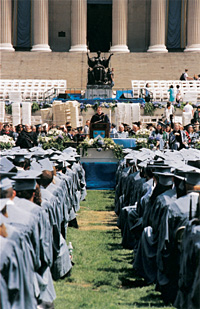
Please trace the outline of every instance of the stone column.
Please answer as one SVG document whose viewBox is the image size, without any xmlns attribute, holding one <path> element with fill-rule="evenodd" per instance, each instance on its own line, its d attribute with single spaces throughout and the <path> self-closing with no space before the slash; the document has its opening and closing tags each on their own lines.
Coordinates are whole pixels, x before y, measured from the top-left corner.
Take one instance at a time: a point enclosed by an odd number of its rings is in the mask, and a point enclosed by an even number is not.
<svg viewBox="0 0 200 309">
<path fill-rule="evenodd" d="M 34 0 L 33 3 L 33 22 L 34 24 L 33 29 L 34 33 L 33 34 L 33 38 L 34 44 L 31 51 L 36 52 L 50 52 L 51 50 L 48 43 L 48 34 L 49 36 L 48 29 L 48 24 L 49 20 L 48 15 L 48 0 Z"/>
<path fill-rule="evenodd" d="M 127 8 L 128 4 L 127 0 L 113 0 L 112 15 L 112 45 L 110 51 L 111 52 L 118 52 L 125 53 L 130 52 L 127 45 L 127 20 L 128 22 L 127 13 Z"/>
<path fill-rule="evenodd" d="M 0 0 L 0 20 L 1 18 L 0 25 L 1 25 L 0 32 L 0 51 L 14 51 L 14 49 L 11 42 L 12 42 L 12 36 L 11 32 L 12 26 L 11 28 L 12 17 L 11 4 L 11 0 Z"/>
<path fill-rule="evenodd" d="M 188 11 L 187 30 L 187 45 L 185 50 L 183 51 L 188 52 L 200 52 L 200 0 L 188 0 Z"/>
<path fill-rule="evenodd" d="M 85 0 L 72 0 L 71 3 L 71 47 L 70 52 L 87 52 L 86 38 L 87 34 L 87 1 Z"/>
<path fill-rule="evenodd" d="M 150 29 L 151 27 L 150 34 L 150 45 L 148 50 L 146 51 L 151 52 L 168 52 L 165 45 L 165 37 L 166 33 L 165 32 L 166 12 L 166 0 L 151 0 L 151 24 Z"/>
</svg>

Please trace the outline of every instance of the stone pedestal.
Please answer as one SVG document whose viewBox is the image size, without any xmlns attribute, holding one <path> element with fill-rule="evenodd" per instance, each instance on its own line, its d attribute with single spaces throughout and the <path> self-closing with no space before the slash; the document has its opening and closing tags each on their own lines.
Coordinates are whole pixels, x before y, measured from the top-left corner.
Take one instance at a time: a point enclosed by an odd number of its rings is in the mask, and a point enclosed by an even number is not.
<svg viewBox="0 0 200 309">
<path fill-rule="evenodd" d="M 88 85 L 87 88 L 86 93 L 85 95 L 86 99 L 91 99 L 98 98 L 105 99 L 112 98 L 112 88 L 110 86 L 96 85 Z"/>
<path fill-rule="evenodd" d="M 83 156 L 83 151 L 81 148 L 81 162 L 117 162 L 119 161 L 115 156 L 112 150 L 110 149 L 104 151 L 102 148 L 102 151 L 97 151 L 97 149 L 95 148 L 88 148 L 87 150 L 87 154 L 84 154 Z"/>
</svg>

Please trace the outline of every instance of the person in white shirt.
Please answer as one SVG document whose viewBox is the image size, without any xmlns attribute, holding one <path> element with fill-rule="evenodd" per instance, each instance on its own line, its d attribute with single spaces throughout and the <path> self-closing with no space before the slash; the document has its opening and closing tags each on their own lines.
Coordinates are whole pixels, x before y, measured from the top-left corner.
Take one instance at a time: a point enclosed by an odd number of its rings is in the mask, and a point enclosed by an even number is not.
<svg viewBox="0 0 200 309">
<path fill-rule="evenodd" d="M 192 105 L 189 104 L 189 102 L 186 102 L 186 104 L 183 110 L 183 112 L 188 113 L 190 113 L 193 118 L 194 113 Z"/>
<path fill-rule="evenodd" d="M 88 135 L 89 133 L 90 124 L 90 120 L 88 120 L 87 119 L 86 124 L 84 127 L 83 134 L 84 134 Z"/>
<path fill-rule="evenodd" d="M 128 136 L 128 132 L 126 132 L 124 131 L 124 127 L 121 123 L 121 125 L 119 125 L 119 130 L 117 134 L 118 134 L 118 138 L 127 138 Z"/>
<path fill-rule="evenodd" d="M 116 134 L 117 132 L 116 126 L 113 122 L 111 125 L 111 128 L 110 133 L 112 134 Z"/>
<path fill-rule="evenodd" d="M 164 118 L 166 118 L 165 123 L 167 124 L 171 124 L 172 119 L 174 114 L 174 106 L 170 103 L 172 102 L 168 102 L 166 107 L 165 109 Z"/>
</svg>

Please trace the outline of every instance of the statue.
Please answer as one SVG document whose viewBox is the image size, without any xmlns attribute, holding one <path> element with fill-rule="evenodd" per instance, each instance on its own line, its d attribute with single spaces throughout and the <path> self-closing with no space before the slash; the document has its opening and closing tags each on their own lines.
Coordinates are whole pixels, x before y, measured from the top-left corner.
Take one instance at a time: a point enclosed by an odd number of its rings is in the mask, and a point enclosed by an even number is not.
<svg viewBox="0 0 200 309">
<path fill-rule="evenodd" d="M 91 58 L 89 57 L 89 53 L 87 53 L 88 61 L 88 85 L 111 85 L 110 76 L 109 62 L 112 55 L 111 53 L 107 60 L 105 57 L 101 57 L 101 51 L 98 51 L 97 53 L 97 57 L 93 57 Z"/>
</svg>

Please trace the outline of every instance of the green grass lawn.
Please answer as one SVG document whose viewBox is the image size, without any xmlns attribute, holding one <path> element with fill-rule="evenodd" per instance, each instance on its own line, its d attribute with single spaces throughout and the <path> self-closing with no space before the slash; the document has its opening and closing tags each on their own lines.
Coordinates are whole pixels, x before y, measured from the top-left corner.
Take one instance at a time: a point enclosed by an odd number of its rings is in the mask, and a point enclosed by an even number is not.
<svg viewBox="0 0 200 309">
<path fill-rule="evenodd" d="M 116 225 L 116 218 L 113 211 L 114 207 L 114 191 L 89 191 L 85 201 L 81 203 L 81 208 L 78 214 L 77 219 L 80 229 L 68 228 L 67 242 L 71 241 L 73 246 L 73 260 L 75 264 L 72 269 L 71 276 L 54 283 L 57 297 L 55 301 L 55 309 L 76 308 L 93 308 L 97 309 L 112 308 L 169 308 L 164 305 L 159 293 L 155 291 L 154 285 L 146 286 L 144 280 L 136 276 L 132 267 L 133 252 L 129 250 L 124 250 L 121 245 L 121 234 Z"/>
</svg>

